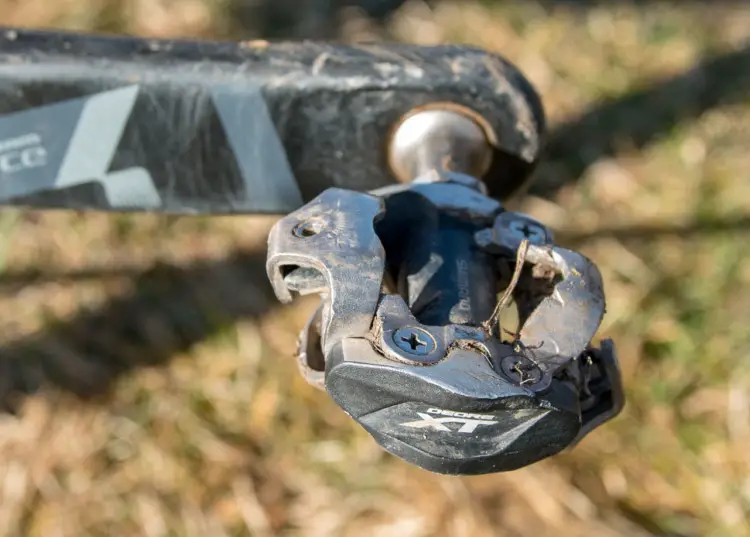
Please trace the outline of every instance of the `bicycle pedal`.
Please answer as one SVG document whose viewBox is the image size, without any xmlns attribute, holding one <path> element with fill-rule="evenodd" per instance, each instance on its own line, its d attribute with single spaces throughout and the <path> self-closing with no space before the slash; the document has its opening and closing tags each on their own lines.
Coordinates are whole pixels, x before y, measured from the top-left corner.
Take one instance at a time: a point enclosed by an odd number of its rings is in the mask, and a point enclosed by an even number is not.
<svg viewBox="0 0 750 537">
<path fill-rule="evenodd" d="M 425 469 L 446 474 L 479 474 L 516 469 L 560 452 L 621 411 L 624 399 L 613 342 L 605 340 L 598 349 L 592 343 L 606 309 L 601 275 L 595 265 L 580 253 L 555 245 L 550 229 L 525 215 L 506 210 L 500 202 L 487 195 L 487 184 L 475 177 L 491 167 L 492 151 L 480 121 L 448 106 L 441 110 L 417 110 L 394 129 L 387 152 L 394 175 L 413 174 L 415 181 L 362 193 L 332 187 L 276 224 L 270 235 L 267 270 L 278 299 L 288 303 L 295 294 L 321 294 L 321 304 L 302 333 L 299 364 L 308 381 L 323 388 L 389 452 Z M 503 333 L 498 315 L 511 298 L 516 304 L 520 326 Z"/>
</svg>

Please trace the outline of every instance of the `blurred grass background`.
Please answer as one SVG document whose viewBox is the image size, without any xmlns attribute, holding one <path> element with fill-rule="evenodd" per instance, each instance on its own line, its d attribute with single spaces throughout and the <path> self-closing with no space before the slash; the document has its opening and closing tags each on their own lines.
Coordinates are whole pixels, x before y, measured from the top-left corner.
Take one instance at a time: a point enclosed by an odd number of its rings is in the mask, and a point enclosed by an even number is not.
<svg viewBox="0 0 750 537">
<path fill-rule="evenodd" d="M 303 383 L 292 358 L 296 337 L 314 302 L 281 309 L 272 297 L 263 271 L 265 235 L 273 218 L 201 218 L 4 211 L 0 219 L 0 335 L 0 536 L 71 536 L 433 536 L 750 536 L 750 273 L 750 4 L 743 2 L 444 1 L 428 4 L 413 0 L 378 22 L 352 7 L 321 17 L 334 3 L 274 1 L 271 5 L 239 0 L 0 0 L 3 24 L 128 33 L 137 35 L 243 39 L 280 35 L 399 40 L 427 44 L 446 42 L 471 43 L 506 55 L 528 75 L 543 96 L 550 124 L 547 154 L 529 194 L 514 205 L 553 226 L 561 243 L 578 248 L 600 264 L 610 307 L 600 335 L 616 339 L 629 398 L 624 413 L 565 454 L 513 473 L 467 478 L 432 475 L 388 456 L 323 394 Z"/>
</svg>

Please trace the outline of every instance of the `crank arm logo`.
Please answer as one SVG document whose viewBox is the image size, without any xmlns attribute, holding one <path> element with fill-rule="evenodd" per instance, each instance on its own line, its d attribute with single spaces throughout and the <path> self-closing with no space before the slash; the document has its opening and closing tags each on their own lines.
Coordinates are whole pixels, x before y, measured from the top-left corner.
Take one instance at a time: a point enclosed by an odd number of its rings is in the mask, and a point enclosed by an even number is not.
<svg viewBox="0 0 750 537">
<path fill-rule="evenodd" d="M 139 208 L 152 209 L 176 206 L 181 210 L 202 199 L 172 200 L 174 183 L 180 181 L 194 187 L 209 184 L 212 178 L 203 176 L 201 169 L 213 162 L 211 156 L 205 164 L 200 156 L 190 160 L 193 169 L 185 169 L 186 164 L 162 148 L 151 148 L 129 138 L 127 150 L 132 158 L 146 161 L 145 156 L 159 154 L 164 162 L 163 180 L 169 179 L 169 185 L 160 189 L 152 176 L 153 171 L 137 164 L 122 170 L 110 171 L 113 160 L 121 145 L 126 128 L 134 113 L 140 86 L 136 84 L 0 116 L 0 201 L 23 197 L 45 191 L 65 189 L 95 182 L 101 187 L 109 207 L 115 209 Z M 196 104 L 192 90 L 186 98 L 178 92 L 171 96 L 172 106 L 158 122 L 165 122 L 178 141 L 201 133 L 177 128 L 185 121 L 182 116 L 195 106 L 197 111 L 217 115 L 223 129 L 223 136 L 215 137 L 211 131 L 201 131 L 206 143 L 214 143 L 217 151 L 228 148 L 234 157 L 243 186 L 236 193 L 211 184 L 211 190 L 218 194 L 226 194 L 228 206 L 247 212 L 288 212 L 302 204 L 302 195 L 295 179 L 284 148 L 259 86 L 211 86 L 207 99 Z M 142 109 L 134 119 L 147 125 L 157 120 L 145 116 Z"/>
<path fill-rule="evenodd" d="M 93 181 L 97 182 L 103 187 L 108 203 L 114 208 L 123 208 L 133 206 L 157 208 L 162 205 L 161 198 L 148 171 L 144 168 L 136 167 L 108 174 L 108 168 L 118 146 L 138 93 L 138 85 L 131 85 L 126 87 L 98 94 L 88 98 L 55 181 L 54 188 L 65 188 Z"/>
<path fill-rule="evenodd" d="M 0 117 L 0 199 L 10 199 L 48 190 L 63 189 L 94 182 L 101 185 L 110 208 L 142 207 L 147 208 L 159 208 L 163 203 L 149 172 L 140 166 L 109 173 L 110 164 L 118 147 L 139 91 L 139 85 L 131 85 L 117 89 L 11 114 Z"/>
</svg>

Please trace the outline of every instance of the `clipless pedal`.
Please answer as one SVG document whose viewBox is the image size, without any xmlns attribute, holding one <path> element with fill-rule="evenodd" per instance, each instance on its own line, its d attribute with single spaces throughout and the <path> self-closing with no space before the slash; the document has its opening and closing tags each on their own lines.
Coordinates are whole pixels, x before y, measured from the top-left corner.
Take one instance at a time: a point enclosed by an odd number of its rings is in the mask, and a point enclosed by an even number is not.
<svg viewBox="0 0 750 537">
<path fill-rule="evenodd" d="M 511 192 L 524 182 L 528 168 L 508 166 L 507 153 L 532 164 L 536 159 L 543 124 L 536 94 L 519 73 L 497 58 L 485 56 L 486 77 L 483 84 L 495 105 L 491 121 L 470 103 L 439 100 L 413 109 L 393 123 L 381 146 L 389 173 L 398 184 L 361 193 L 332 187 L 276 224 L 269 237 L 268 273 L 279 299 L 288 303 L 294 294 L 319 294 L 322 302 L 301 334 L 299 364 L 308 381 L 323 388 L 389 452 L 425 469 L 446 474 L 478 474 L 517 469 L 559 452 L 622 410 L 623 394 L 613 342 L 606 340 L 598 348 L 591 344 L 606 311 L 602 278 L 594 263 L 579 253 L 556 245 L 549 228 L 525 215 L 506 210 L 491 192 Z M 517 310 L 518 326 L 500 326 L 500 313 L 512 302 Z"/>
</svg>

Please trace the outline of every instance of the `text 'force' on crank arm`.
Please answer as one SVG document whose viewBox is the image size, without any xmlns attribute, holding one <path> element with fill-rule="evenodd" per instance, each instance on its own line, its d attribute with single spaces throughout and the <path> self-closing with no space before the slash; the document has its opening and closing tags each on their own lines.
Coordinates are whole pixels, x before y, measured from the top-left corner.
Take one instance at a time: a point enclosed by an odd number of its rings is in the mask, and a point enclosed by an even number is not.
<svg viewBox="0 0 750 537">
<path fill-rule="evenodd" d="M 624 403 L 619 369 L 612 342 L 606 339 L 599 348 L 591 344 L 606 309 L 601 275 L 595 265 L 583 255 L 556 245 L 549 230 L 536 220 L 504 209 L 500 202 L 487 195 L 487 185 L 474 176 L 491 167 L 492 149 L 475 118 L 448 107 L 410 114 L 394 128 L 388 151 L 394 175 L 410 169 L 415 180 L 364 193 L 332 188 L 277 223 L 270 234 L 267 270 L 278 298 L 287 303 L 294 294 L 320 293 L 321 303 L 302 333 L 299 352 L 300 370 L 310 382 L 324 389 L 388 451 L 424 469 L 447 474 L 479 474 L 517 469 L 559 452 L 619 413 Z M 518 312 L 518 327 L 500 327 L 500 311 L 512 300 Z"/>
<path fill-rule="evenodd" d="M 297 209 L 331 186 L 364 192 L 393 183 L 384 150 L 392 126 L 410 110 L 448 102 L 480 117 L 491 144 L 493 167 L 483 174 L 493 196 L 505 198 L 520 187 L 537 161 L 544 115 L 535 92 L 514 66 L 498 56 L 468 46 L 417 46 L 401 44 L 344 45 L 313 42 L 221 42 L 161 40 L 87 35 L 0 27 L 0 205 L 122 211 L 143 210 L 183 214 L 284 213 Z"/>
</svg>

